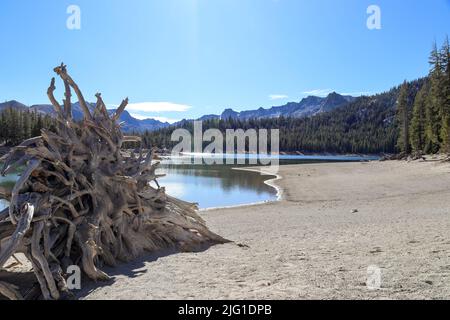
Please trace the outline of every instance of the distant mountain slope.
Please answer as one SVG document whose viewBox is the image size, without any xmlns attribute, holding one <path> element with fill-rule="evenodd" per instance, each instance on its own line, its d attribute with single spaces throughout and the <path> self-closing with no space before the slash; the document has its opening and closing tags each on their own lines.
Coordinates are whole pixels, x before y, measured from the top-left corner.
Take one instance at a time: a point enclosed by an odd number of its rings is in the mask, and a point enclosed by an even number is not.
<svg viewBox="0 0 450 320">
<path fill-rule="evenodd" d="M 221 115 L 206 115 L 202 117 L 204 130 L 211 128 L 248 129 L 253 128 L 280 129 L 280 151 L 293 152 L 368 153 L 390 153 L 395 152 L 398 132 L 395 122 L 396 105 L 400 87 L 396 87 L 386 92 L 375 95 L 356 98 L 332 93 L 325 98 L 310 96 L 297 103 L 293 102 L 277 107 L 239 112 L 229 109 L 225 110 Z M 144 143 L 149 146 L 172 147 L 174 143 L 170 138 L 172 131 L 176 128 L 192 129 L 192 120 L 184 120 L 172 125 L 152 119 L 140 120 L 133 117 L 125 110 L 120 118 L 124 132 L 140 132 L 149 131 L 144 137 Z M 411 105 L 416 94 L 428 78 L 423 78 L 409 83 L 409 100 Z M 0 111 L 10 107 L 26 111 L 28 107 L 17 101 L 11 101 L 0 104 Z M 45 114 L 55 115 L 51 105 L 35 105 L 30 107 L 33 111 Z M 82 113 L 79 104 L 75 103 L 72 108 L 75 119 L 81 119 Z M 92 110 L 95 105 L 91 104 Z"/>
<path fill-rule="evenodd" d="M 125 132 L 143 132 L 147 130 L 150 131 L 159 129 L 170 126 L 170 124 L 166 122 L 162 122 L 154 119 L 147 119 L 143 120 L 137 119 L 131 116 L 128 111 L 125 110 L 121 115 L 119 121 L 122 122 L 122 127 Z M 6 109 L 11 108 L 22 111 L 30 110 L 37 113 L 44 115 L 49 115 L 54 117 L 56 114 L 52 105 L 48 104 L 33 105 L 29 107 L 15 100 L 11 100 L 4 103 L 0 103 L 0 112 Z M 81 120 L 83 117 L 83 113 L 81 108 L 79 102 L 77 102 L 72 104 L 72 113 L 75 120 Z M 90 102 L 89 106 L 92 111 L 95 107 L 95 104 L 91 103 Z M 115 112 L 115 110 L 113 109 L 108 112 Z"/>
<path fill-rule="evenodd" d="M 355 100 L 355 98 L 350 96 L 344 96 L 334 92 L 323 98 L 314 96 L 310 96 L 301 100 L 300 102 L 291 102 L 282 106 L 276 106 L 268 109 L 260 108 L 256 110 L 237 112 L 232 109 L 226 109 L 220 116 L 221 119 L 228 119 L 228 118 L 244 120 L 270 118 L 289 117 L 299 118 L 313 116 L 323 112 L 327 112 L 344 105 Z"/>
<path fill-rule="evenodd" d="M 250 121 L 243 121 L 232 110 L 227 110 L 224 118 L 203 121 L 203 131 L 211 128 L 244 129 L 280 129 L 280 150 L 286 152 L 323 153 L 343 154 L 354 153 L 372 154 L 387 153 L 395 153 L 398 136 L 398 129 L 395 123 L 395 117 L 400 87 L 395 87 L 390 90 L 380 94 L 350 99 L 350 102 L 344 103 L 343 99 L 334 93 L 326 98 L 308 97 L 298 104 L 292 103 L 283 106 L 284 111 L 290 110 L 289 114 L 314 114 L 313 116 L 293 117 L 264 117 Z M 173 147 L 177 142 L 170 141 L 171 134 L 175 128 L 183 128 L 192 131 L 192 124 L 187 120 L 178 125 L 152 132 L 145 136 L 144 141 L 149 145 L 156 145 L 168 148 Z M 409 106 L 413 103 L 414 97 L 427 80 L 426 78 L 409 82 Z"/>
<path fill-rule="evenodd" d="M 226 119 L 230 118 L 243 120 L 285 117 L 289 117 L 300 118 L 313 116 L 321 113 L 330 111 L 355 100 L 355 98 L 350 96 L 344 96 L 334 92 L 324 98 L 312 96 L 303 99 L 299 102 L 291 102 L 282 106 L 272 107 L 268 109 L 260 108 L 256 110 L 237 112 L 231 109 L 227 109 L 220 115 L 204 115 L 197 120 L 205 121 L 215 119 Z M 119 119 L 125 132 L 140 132 L 157 130 L 171 126 L 169 123 L 151 119 L 140 120 L 133 117 L 125 110 Z M 29 109 L 37 113 L 55 116 L 55 112 L 52 105 L 45 104 L 39 105 L 32 105 Z M 17 101 L 13 100 L 0 104 L 0 111 L 9 108 L 13 108 L 23 110 L 28 110 L 27 106 Z M 78 102 L 72 104 L 72 110 L 74 119 L 81 120 L 83 116 L 82 111 Z M 183 120 L 175 124 L 179 126 L 188 120 Z M 95 104 L 91 103 L 89 108 L 94 109 Z M 109 111 L 114 113 L 114 110 Z"/>
<path fill-rule="evenodd" d="M 170 126 L 169 122 L 162 122 L 158 120 L 152 119 L 146 119 L 142 120 L 132 117 L 129 112 L 125 110 L 121 115 L 118 122 L 122 122 L 122 127 L 125 132 L 134 132 L 132 131 L 140 132 L 157 130 L 163 128 Z M 115 112 L 115 110 L 108 110 L 111 112 Z"/>
<path fill-rule="evenodd" d="M 6 109 L 12 108 L 15 109 L 20 110 L 22 111 L 27 110 L 28 107 L 25 105 L 15 100 L 10 100 L 12 101 L 7 101 L 3 103 L 0 103 L 0 112 Z"/>
</svg>

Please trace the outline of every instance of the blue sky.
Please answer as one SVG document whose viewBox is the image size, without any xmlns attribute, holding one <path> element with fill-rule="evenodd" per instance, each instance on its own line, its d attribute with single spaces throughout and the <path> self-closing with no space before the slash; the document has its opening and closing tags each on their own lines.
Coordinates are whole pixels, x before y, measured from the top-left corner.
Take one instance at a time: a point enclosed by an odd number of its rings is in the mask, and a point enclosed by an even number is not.
<svg viewBox="0 0 450 320">
<path fill-rule="evenodd" d="M 404 80 L 424 76 L 428 70 L 427 60 L 433 41 L 442 42 L 446 34 L 450 34 L 450 0 L 421 1 L 415 0 L 153 0 L 57 0 L 1 0 L 0 5 L 0 101 L 15 99 L 27 104 L 47 103 L 46 92 L 53 68 L 63 60 L 82 89 L 86 98 L 93 100 L 95 92 L 100 91 L 108 105 L 117 105 L 126 95 L 131 99 L 130 112 L 136 116 L 175 119 L 199 117 L 204 114 L 217 113 L 229 107 L 239 110 L 280 105 L 290 101 L 298 101 L 307 94 L 325 94 L 332 90 L 342 93 L 374 93 L 386 90 Z M 381 30 L 370 30 L 366 27 L 367 7 L 374 4 L 381 8 Z M 73 4 L 81 8 L 81 30 L 70 30 L 66 27 L 67 7 Z M 60 83 L 58 94 L 62 97 Z"/>
</svg>

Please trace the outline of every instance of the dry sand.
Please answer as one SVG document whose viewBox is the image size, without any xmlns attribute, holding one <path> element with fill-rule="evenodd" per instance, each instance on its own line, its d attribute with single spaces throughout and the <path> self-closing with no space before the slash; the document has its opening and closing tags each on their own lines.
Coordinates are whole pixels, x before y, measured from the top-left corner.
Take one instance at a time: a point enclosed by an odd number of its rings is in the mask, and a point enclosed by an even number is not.
<svg viewBox="0 0 450 320">
<path fill-rule="evenodd" d="M 450 298 L 450 165 L 434 162 L 372 162 L 368 163 L 320 164 L 283 166 L 280 170 L 281 179 L 274 182 L 283 189 L 283 199 L 279 202 L 243 207 L 213 210 L 201 213 L 213 230 L 243 246 L 232 244 L 217 246 L 200 253 L 185 253 L 156 257 L 144 257 L 140 260 L 109 271 L 115 281 L 104 285 L 98 284 L 84 289 L 80 298 L 91 299 L 380 299 L 433 299 Z M 381 269 L 381 289 L 370 291 L 366 285 L 368 275 L 367 268 L 373 264 Z"/>
</svg>

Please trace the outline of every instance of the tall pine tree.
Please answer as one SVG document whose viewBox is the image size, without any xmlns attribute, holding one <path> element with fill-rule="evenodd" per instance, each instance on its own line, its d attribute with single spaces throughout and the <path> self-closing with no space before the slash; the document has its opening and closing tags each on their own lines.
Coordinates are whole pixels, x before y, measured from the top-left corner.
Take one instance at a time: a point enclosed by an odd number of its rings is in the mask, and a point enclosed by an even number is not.
<svg viewBox="0 0 450 320">
<path fill-rule="evenodd" d="M 425 84 L 417 94 L 415 98 L 410 128 L 410 142 L 413 152 L 417 154 L 421 154 L 425 152 L 426 144 L 426 109 L 427 97 L 429 93 L 429 85 Z"/>
<path fill-rule="evenodd" d="M 440 109 L 442 122 L 441 127 L 441 133 L 440 137 L 442 142 L 441 151 L 448 153 L 450 152 L 450 46 L 448 36 L 441 50 L 442 76 L 442 82 L 441 86 L 442 94 L 440 98 L 441 107 Z"/>
<path fill-rule="evenodd" d="M 402 86 L 400 91 L 398 100 L 397 105 L 397 119 L 400 129 L 398 141 L 397 145 L 400 151 L 405 154 L 410 154 L 409 124 L 409 117 L 408 94 L 408 83 L 405 81 Z"/>
<path fill-rule="evenodd" d="M 436 43 L 435 43 L 429 60 L 431 67 L 429 78 L 431 86 L 428 98 L 426 112 L 426 145 L 427 143 L 426 152 L 429 153 L 435 153 L 439 151 L 441 143 L 442 114 L 443 98 L 443 83 L 442 60 L 442 56 L 437 47 Z"/>
</svg>

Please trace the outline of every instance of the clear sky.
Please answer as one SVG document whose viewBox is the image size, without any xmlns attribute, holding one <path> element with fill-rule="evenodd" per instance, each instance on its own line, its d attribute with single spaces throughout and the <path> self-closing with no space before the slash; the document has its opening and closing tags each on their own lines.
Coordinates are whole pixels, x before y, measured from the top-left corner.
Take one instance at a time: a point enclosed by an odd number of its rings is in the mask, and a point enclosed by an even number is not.
<svg viewBox="0 0 450 320">
<path fill-rule="evenodd" d="M 115 106 L 127 95 L 132 103 L 128 111 L 137 116 L 176 119 L 197 117 L 204 114 L 219 113 L 225 108 L 240 110 L 278 105 L 299 100 L 310 93 L 325 94 L 332 90 L 342 93 L 374 93 L 386 90 L 406 79 L 412 79 L 426 75 L 428 68 L 427 59 L 434 39 L 442 43 L 446 34 L 450 34 L 450 0 L 178 0 L 38 0 L 0 0 L 0 101 L 15 99 L 27 104 L 47 103 L 46 92 L 53 68 L 62 61 L 67 64 L 70 72 L 82 89 L 86 98 L 93 101 L 95 92 L 100 91 L 108 105 Z M 369 30 L 366 25 L 368 5 L 377 4 L 381 10 L 381 30 Z M 81 30 L 71 30 L 66 27 L 68 5 L 78 5 L 81 11 Z M 59 83 L 58 94 L 62 97 Z"/>
</svg>

